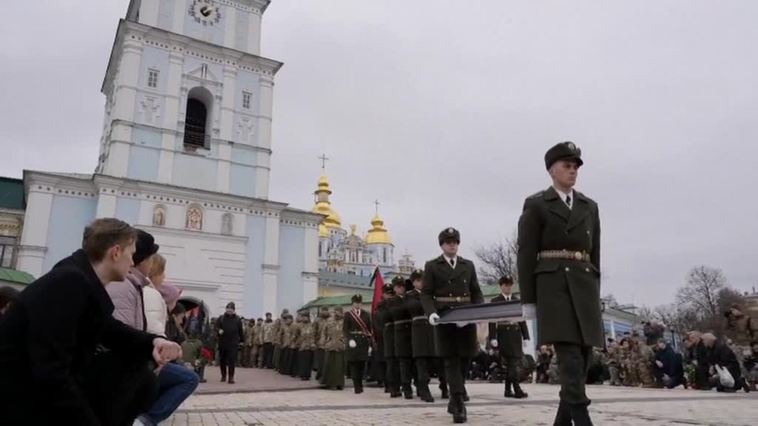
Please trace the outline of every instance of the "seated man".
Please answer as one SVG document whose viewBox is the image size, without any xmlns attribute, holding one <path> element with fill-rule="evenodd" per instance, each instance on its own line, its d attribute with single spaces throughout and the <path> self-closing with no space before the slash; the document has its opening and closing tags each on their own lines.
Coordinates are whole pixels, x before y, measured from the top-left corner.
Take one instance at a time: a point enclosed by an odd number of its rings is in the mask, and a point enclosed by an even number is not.
<svg viewBox="0 0 758 426">
<path fill-rule="evenodd" d="M 93 425 L 131 425 L 138 414 L 149 407 L 157 391 L 157 382 L 147 363 L 151 360 L 161 366 L 182 355 L 179 346 L 160 337 L 130 328 L 112 317 L 113 305 L 104 287 L 109 282 L 123 280 L 132 264 L 136 234 L 133 228 L 119 219 L 97 219 L 85 229 L 81 249 L 61 261 L 50 271 L 28 286 L 20 295 L 16 303 L 0 321 L 0 411 L 3 425 L 46 425 L 50 424 Z"/>
</svg>

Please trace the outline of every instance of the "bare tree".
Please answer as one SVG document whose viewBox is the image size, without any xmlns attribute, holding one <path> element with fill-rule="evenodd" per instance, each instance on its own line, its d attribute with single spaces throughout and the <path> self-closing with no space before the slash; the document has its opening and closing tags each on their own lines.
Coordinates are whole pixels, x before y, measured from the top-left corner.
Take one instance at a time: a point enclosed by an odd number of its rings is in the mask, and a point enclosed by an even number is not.
<svg viewBox="0 0 758 426">
<path fill-rule="evenodd" d="M 678 290 L 676 298 L 681 310 L 692 312 L 699 322 L 699 328 L 706 329 L 719 329 L 720 320 L 719 307 L 719 294 L 727 285 L 727 281 L 723 273 L 720 269 L 712 268 L 705 266 L 699 266 L 692 269 L 688 274 L 686 284 Z"/>
<path fill-rule="evenodd" d="M 497 283 L 500 278 L 504 276 L 509 276 L 513 278 L 516 283 L 518 281 L 517 268 L 517 258 L 518 248 L 515 235 L 499 242 L 486 246 L 475 247 L 474 252 L 484 265 L 480 270 L 480 274 L 482 281 L 491 284 Z"/>
</svg>

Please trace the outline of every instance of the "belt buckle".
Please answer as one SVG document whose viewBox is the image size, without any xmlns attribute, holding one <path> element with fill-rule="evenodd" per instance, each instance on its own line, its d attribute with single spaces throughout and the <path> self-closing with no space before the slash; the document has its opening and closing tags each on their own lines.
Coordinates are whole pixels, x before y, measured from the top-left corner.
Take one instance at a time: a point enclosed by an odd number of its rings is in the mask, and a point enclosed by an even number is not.
<svg viewBox="0 0 758 426">
<path fill-rule="evenodd" d="M 460 302 L 459 303 L 461 302 L 461 297 L 459 296 L 457 297 L 456 298 L 456 302 Z"/>
<path fill-rule="evenodd" d="M 577 252 L 574 253 L 574 256 L 576 260 L 582 260 L 584 256 L 583 256 L 582 252 L 577 251 Z"/>
</svg>

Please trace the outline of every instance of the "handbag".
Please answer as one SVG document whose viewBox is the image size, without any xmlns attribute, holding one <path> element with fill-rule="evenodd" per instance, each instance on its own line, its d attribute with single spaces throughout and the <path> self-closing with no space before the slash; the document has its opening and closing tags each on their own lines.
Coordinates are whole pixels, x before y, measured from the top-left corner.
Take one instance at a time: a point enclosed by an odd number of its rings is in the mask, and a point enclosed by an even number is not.
<svg viewBox="0 0 758 426">
<path fill-rule="evenodd" d="M 715 364 L 715 368 L 717 372 L 721 386 L 728 388 L 734 388 L 735 384 L 735 380 L 729 371 L 725 368 Z"/>
</svg>

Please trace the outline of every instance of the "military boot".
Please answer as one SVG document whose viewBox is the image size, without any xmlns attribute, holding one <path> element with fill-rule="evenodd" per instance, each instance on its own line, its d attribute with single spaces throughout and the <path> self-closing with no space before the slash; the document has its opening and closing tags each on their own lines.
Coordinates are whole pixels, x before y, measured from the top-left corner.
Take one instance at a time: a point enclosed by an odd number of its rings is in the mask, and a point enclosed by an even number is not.
<svg viewBox="0 0 758 426">
<path fill-rule="evenodd" d="M 449 392 L 448 387 L 446 383 L 441 383 L 439 387 L 441 391 L 441 399 L 449 399 Z"/>
<path fill-rule="evenodd" d="M 467 415 L 465 406 L 462 394 L 453 394 L 450 400 L 448 407 L 448 411 L 452 414 L 454 423 L 465 423 L 467 420 Z"/>
<path fill-rule="evenodd" d="M 419 394 L 420 399 L 425 402 L 430 402 L 430 403 L 434 402 L 434 398 L 433 398 L 429 389 L 428 385 L 422 385 L 417 387 Z"/>
<path fill-rule="evenodd" d="M 512 387 L 512 383 L 508 380 L 506 378 L 505 383 L 504 397 L 509 398 L 515 397 L 514 396 L 514 394 L 511 388 Z"/>
<path fill-rule="evenodd" d="M 514 382 L 513 384 L 514 392 L 514 397 L 517 399 L 523 399 L 528 397 L 527 393 L 523 391 L 518 382 Z"/>
<path fill-rule="evenodd" d="M 402 391 L 405 399 L 414 399 L 413 390 L 410 384 L 404 384 L 402 387 Z"/>
<path fill-rule="evenodd" d="M 585 403 L 581 404 L 570 404 L 570 414 L 575 426 L 594 426 L 590 418 L 588 411 L 588 407 L 589 403 Z"/>
</svg>

